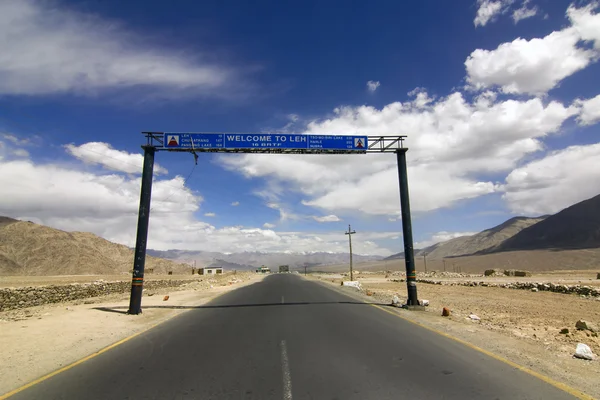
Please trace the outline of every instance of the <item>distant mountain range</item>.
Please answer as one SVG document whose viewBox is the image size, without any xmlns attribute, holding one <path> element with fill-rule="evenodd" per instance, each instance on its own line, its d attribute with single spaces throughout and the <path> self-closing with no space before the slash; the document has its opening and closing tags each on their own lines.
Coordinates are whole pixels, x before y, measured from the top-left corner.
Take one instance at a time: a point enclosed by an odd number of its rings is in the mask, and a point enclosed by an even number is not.
<svg viewBox="0 0 600 400">
<path fill-rule="evenodd" d="M 87 232 L 67 232 L 26 221 L 20 221 L 6 217 L 0 217 L 0 275 L 54 275 L 77 274 L 127 274 L 132 269 L 133 249 L 109 241 Z M 414 251 L 417 257 L 424 255 L 431 259 L 487 254 L 512 251 L 549 249 L 558 250 L 600 248 L 600 195 L 571 206 L 553 215 L 532 218 L 526 217 L 515 217 L 497 226 L 473 235 L 456 238 Z M 302 269 L 306 266 L 312 270 L 322 267 L 349 263 L 349 253 L 309 252 L 286 252 L 282 253 L 254 252 L 221 253 L 217 252 L 175 250 L 162 251 L 148 250 L 146 268 L 157 273 L 189 273 L 192 267 L 220 266 L 230 270 L 251 270 L 264 265 L 274 269 L 280 265 L 288 265 L 293 269 Z M 404 258 L 403 252 L 386 258 L 379 256 L 352 255 L 355 263 Z"/>
<path fill-rule="evenodd" d="M 415 256 L 425 256 L 429 259 L 440 259 L 448 257 L 489 254 L 508 251 L 549 249 L 558 250 L 596 248 L 600 247 L 600 195 L 594 197 L 571 206 L 553 215 L 547 215 L 534 218 L 524 217 L 514 217 L 497 226 L 470 236 L 464 236 L 438 243 L 423 249 L 415 249 Z M 404 258 L 404 252 L 388 256 L 385 260 L 399 259 Z"/>
<path fill-rule="evenodd" d="M 271 268 L 275 268 L 280 265 L 288 265 L 293 269 L 300 269 L 305 267 L 303 266 L 312 267 L 322 265 L 331 265 L 349 262 L 349 253 L 311 252 L 288 252 L 282 253 L 260 252 L 247 252 L 229 253 L 176 250 L 161 251 L 153 250 L 147 250 L 147 254 L 166 259 L 193 264 L 195 260 L 197 267 L 212 266 L 221 266 L 228 269 L 249 270 L 265 265 Z M 358 262 L 382 260 L 385 257 L 372 255 L 361 255 L 353 254 L 353 261 Z"/>
</svg>

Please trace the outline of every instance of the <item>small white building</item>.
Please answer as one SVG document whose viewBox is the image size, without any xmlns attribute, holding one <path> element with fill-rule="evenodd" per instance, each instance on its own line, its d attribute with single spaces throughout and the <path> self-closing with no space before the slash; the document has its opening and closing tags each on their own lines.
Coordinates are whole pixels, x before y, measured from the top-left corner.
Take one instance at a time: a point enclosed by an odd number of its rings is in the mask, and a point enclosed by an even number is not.
<svg viewBox="0 0 600 400">
<path fill-rule="evenodd" d="M 203 268 L 199 268 L 198 270 L 198 274 L 201 275 L 211 275 L 222 274 L 223 272 L 223 268 L 221 267 L 205 267 Z"/>
</svg>

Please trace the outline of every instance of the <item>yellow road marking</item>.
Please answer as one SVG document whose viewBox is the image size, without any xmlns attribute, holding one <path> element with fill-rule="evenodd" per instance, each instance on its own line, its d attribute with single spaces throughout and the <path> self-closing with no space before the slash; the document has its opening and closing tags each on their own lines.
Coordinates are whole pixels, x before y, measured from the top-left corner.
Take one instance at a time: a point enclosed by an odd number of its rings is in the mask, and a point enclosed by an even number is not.
<svg viewBox="0 0 600 400">
<path fill-rule="evenodd" d="M 72 368 L 82 363 L 99 355 L 116 347 L 165 322 L 182 314 L 180 313 L 155 324 L 145 329 L 112 344 L 102 349 L 68 365 L 43 376 L 20 387 L 2 395 L 0 395 L 0 400 L 5 400 L 12 396 L 48 379 Z M 219 294 L 213 299 L 208 300 L 213 300 L 221 296 L 223 294 Z M 242 285 L 237 288 L 246 286 L 247 285 Z"/>
<path fill-rule="evenodd" d="M 420 327 L 450 339 L 477 351 L 495 359 L 519 370 L 537 378 L 581 400 L 595 400 L 593 397 L 586 394 L 563 383 L 556 381 L 549 377 L 525 367 L 465 341 L 433 328 L 424 325 L 418 322 L 409 319 L 395 312 L 374 304 L 369 304 L 387 313 L 391 314 Z"/>
<path fill-rule="evenodd" d="M 153 328 L 160 324 L 155 324 L 143 330 L 123 339 L 116 342 L 102 349 L 83 358 L 68 365 L 43 376 L 29 383 L 0 396 L 0 400 L 4 400 L 35 385 L 44 381 L 52 377 L 70 369 L 78 365 L 112 349 L 128 341 Z"/>
</svg>

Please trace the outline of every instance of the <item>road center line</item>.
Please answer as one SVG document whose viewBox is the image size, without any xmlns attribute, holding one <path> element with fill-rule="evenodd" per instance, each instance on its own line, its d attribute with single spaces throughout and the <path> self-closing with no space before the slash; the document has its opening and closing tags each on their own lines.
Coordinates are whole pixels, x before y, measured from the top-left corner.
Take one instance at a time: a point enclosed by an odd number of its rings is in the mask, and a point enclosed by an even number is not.
<svg viewBox="0 0 600 400">
<path fill-rule="evenodd" d="M 284 400 L 292 400 L 292 390 L 291 377 L 289 367 L 289 363 L 288 359 L 286 341 L 282 339 L 281 344 L 281 357 L 283 380 L 283 396 Z"/>
</svg>

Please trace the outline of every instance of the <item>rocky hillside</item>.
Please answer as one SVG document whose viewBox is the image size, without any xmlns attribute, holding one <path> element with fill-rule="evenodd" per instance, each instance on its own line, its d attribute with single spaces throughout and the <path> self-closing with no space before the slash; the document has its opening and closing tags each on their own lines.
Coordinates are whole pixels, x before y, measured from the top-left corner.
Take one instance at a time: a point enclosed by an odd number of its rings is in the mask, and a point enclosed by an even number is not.
<svg viewBox="0 0 600 400">
<path fill-rule="evenodd" d="M 422 256 L 426 254 L 428 259 L 442 259 L 446 257 L 451 257 L 475 254 L 486 250 L 493 249 L 523 230 L 536 224 L 545 219 L 546 215 L 538 218 L 518 217 L 512 218 L 499 225 L 470 236 L 464 236 L 437 243 L 431 246 L 415 251 L 415 256 Z M 390 260 L 404 258 L 404 253 L 399 253 L 385 259 Z"/>
<path fill-rule="evenodd" d="M 514 217 L 499 225 L 471 236 L 465 236 L 456 238 L 431 246 L 420 251 L 421 256 L 424 252 L 429 259 L 441 259 L 445 257 L 450 257 L 474 254 L 489 249 L 495 248 L 528 227 L 533 226 L 547 217 L 543 216 L 538 218 Z"/>
<path fill-rule="evenodd" d="M 553 215 L 546 218 L 542 221 L 521 231 L 487 252 L 524 250 L 555 249 L 559 250 L 596 248 L 600 247 L 600 195 L 594 197 L 571 206 Z"/>
<path fill-rule="evenodd" d="M 0 275 L 69 275 L 92 274 L 127 274 L 131 270 L 133 261 L 133 250 L 125 246 L 113 243 L 89 233 L 79 232 L 67 232 L 28 222 L 12 220 L 2 217 L 0 221 Z M 146 260 L 146 270 L 154 269 L 154 273 L 160 273 L 164 274 L 172 270 L 174 274 L 182 272 L 189 273 L 190 266 L 171 261 L 148 256 Z"/>
</svg>

